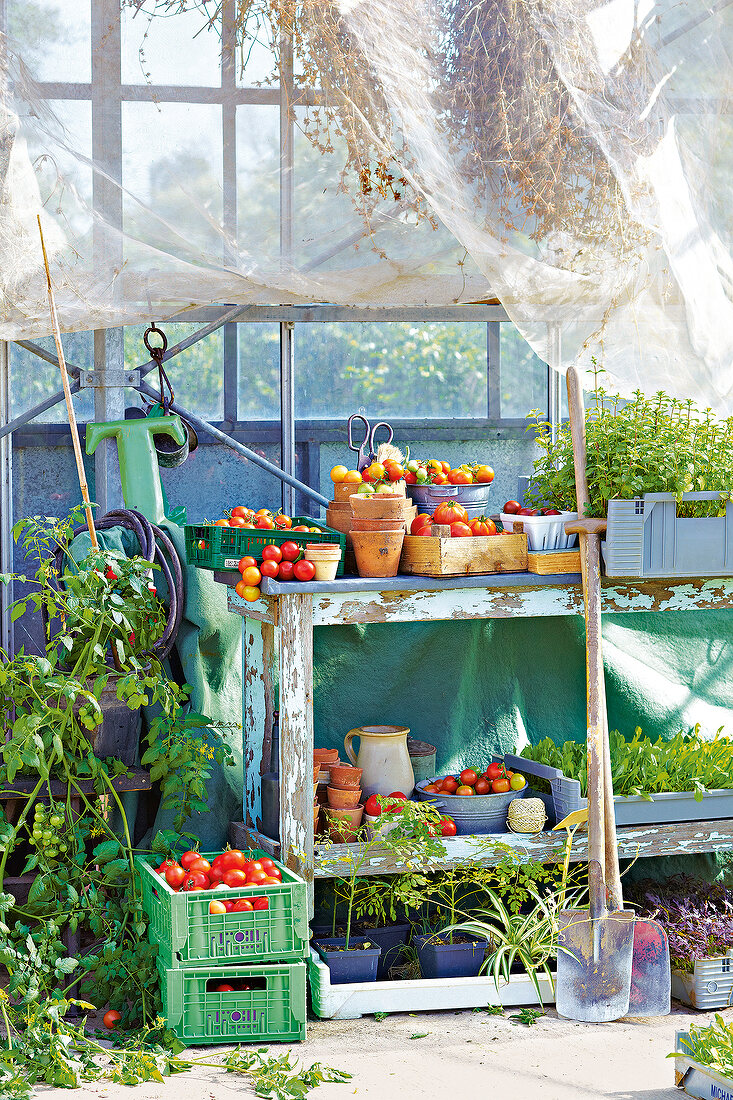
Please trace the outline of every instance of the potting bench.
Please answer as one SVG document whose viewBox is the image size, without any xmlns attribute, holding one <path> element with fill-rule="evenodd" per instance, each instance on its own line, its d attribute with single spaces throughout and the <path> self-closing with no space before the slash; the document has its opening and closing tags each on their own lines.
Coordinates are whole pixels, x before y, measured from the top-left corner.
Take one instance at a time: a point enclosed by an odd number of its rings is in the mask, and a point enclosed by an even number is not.
<svg viewBox="0 0 733 1100">
<path fill-rule="evenodd" d="M 466 576 L 440 579 L 402 576 L 392 579 L 367 580 L 357 577 L 295 585 L 264 579 L 261 598 L 253 604 L 241 600 L 233 590 L 240 574 L 222 571 L 214 576 L 228 587 L 228 610 L 242 616 L 244 777 L 243 825 L 234 825 L 233 836 L 238 844 L 252 844 L 274 852 L 310 882 L 339 874 L 338 858 L 349 846 L 333 846 L 314 851 L 312 804 L 313 706 L 313 628 L 317 626 L 471 619 L 581 615 L 584 610 L 580 575 L 542 576 L 526 573 Z M 602 601 L 604 613 L 710 610 L 733 607 L 733 577 L 655 581 L 603 581 Z M 642 826 L 618 829 L 620 857 L 699 853 L 733 847 L 733 820 Z M 537 859 L 552 858 L 563 838 L 546 832 L 535 837 L 506 834 L 479 839 L 479 848 L 471 838 L 445 838 L 447 859 L 435 869 L 476 857 L 489 864 L 501 858 L 500 842 Z M 281 763 L 280 784 L 280 845 L 257 830 L 261 814 L 260 777 L 269 766 L 275 679 L 279 686 Z M 377 856 L 363 873 L 384 874 L 397 869 L 386 856 Z M 585 837 L 577 836 L 573 848 L 574 860 L 586 859 Z"/>
</svg>

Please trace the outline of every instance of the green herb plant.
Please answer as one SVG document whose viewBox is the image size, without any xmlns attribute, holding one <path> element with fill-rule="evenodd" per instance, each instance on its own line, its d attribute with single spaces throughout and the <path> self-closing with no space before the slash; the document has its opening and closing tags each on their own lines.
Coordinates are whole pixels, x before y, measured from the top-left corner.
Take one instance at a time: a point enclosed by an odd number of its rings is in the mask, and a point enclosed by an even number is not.
<svg viewBox="0 0 733 1100">
<path fill-rule="evenodd" d="M 693 1060 L 728 1078 L 733 1078 L 733 1028 L 720 1013 L 715 1013 L 713 1023 L 699 1026 L 692 1024 L 684 1041 L 684 1053 Z M 671 1052 L 666 1057 L 674 1058 L 679 1056 L 679 1052 Z M 721 1089 L 720 1096 L 724 1095 Z"/>
<path fill-rule="evenodd" d="M 602 371 L 593 358 L 594 383 L 586 409 L 587 474 L 591 516 L 605 517 L 610 498 L 631 499 L 649 493 L 672 492 L 678 500 L 678 514 L 682 517 L 723 515 L 733 486 L 733 417 L 718 419 L 710 409 L 698 410 L 692 401 L 680 401 L 660 391 L 650 398 L 637 390 L 628 402 L 608 393 L 598 382 Z M 553 506 L 562 510 L 575 511 L 576 497 L 571 434 L 569 424 L 560 427 L 553 442 L 549 423 L 536 412 L 532 413 L 535 441 L 541 453 L 535 461 L 531 488 L 525 499 L 530 506 Z M 693 491 L 712 491 L 720 494 L 719 500 L 682 503 L 682 494 Z"/>
<path fill-rule="evenodd" d="M 618 730 L 610 733 L 611 762 L 614 794 L 621 796 L 639 796 L 649 800 L 653 794 L 673 791 L 694 792 L 695 801 L 701 801 L 706 791 L 729 788 L 733 782 L 733 739 L 722 734 L 722 726 L 712 738 L 703 737 L 699 723 L 686 733 L 681 731 L 670 739 L 658 738 L 654 740 L 645 737 L 638 726 L 628 742 Z M 566 776 L 580 781 L 582 797 L 587 795 L 587 759 L 585 743 L 570 741 L 559 747 L 548 737 L 536 745 L 523 747 L 521 754 L 525 758 L 561 769 Z"/>
</svg>

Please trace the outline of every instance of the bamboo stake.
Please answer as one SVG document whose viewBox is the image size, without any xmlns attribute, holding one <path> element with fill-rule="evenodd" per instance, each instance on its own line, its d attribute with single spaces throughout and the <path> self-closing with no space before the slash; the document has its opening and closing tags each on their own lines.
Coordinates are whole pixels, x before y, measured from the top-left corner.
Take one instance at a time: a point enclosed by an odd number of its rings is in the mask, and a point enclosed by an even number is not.
<svg viewBox="0 0 733 1100">
<path fill-rule="evenodd" d="M 47 286 L 51 319 L 61 376 L 78 473 L 80 487 L 86 513 L 87 522 L 93 550 L 98 550 L 99 546 L 92 511 L 75 414 L 61 339 L 52 284 L 40 217 L 37 216 L 47 282 Z"/>
</svg>

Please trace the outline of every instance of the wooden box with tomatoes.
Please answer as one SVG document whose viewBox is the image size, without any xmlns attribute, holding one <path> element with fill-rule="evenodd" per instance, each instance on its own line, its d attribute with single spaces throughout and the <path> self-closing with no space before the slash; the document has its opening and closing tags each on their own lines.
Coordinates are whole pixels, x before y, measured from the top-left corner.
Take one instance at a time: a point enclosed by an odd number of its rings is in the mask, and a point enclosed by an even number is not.
<svg viewBox="0 0 733 1100">
<path fill-rule="evenodd" d="M 430 535 L 405 535 L 399 569 L 402 573 L 435 577 L 501 573 L 526 572 L 528 563 L 527 537 L 523 534 L 498 534 L 467 537 L 438 537 Z"/>
<path fill-rule="evenodd" d="M 232 865 L 227 867 L 220 886 L 212 888 L 192 882 L 190 887 L 175 880 L 177 864 L 171 869 L 168 883 L 163 866 L 155 856 L 138 856 L 135 861 L 142 880 L 143 906 L 149 920 L 149 937 L 159 948 L 161 958 L 167 968 L 187 968 L 204 965 L 231 965 L 235 963 L 296 960 L 307 958 L 309 937 L 306 883 L 280 863 L 258 850 L 219 854 L 219 859 L 228 858 Z M 253 880 L 262 876 L 247 873 L 254 861 L 273 865 L 279 881 L 263 885 Z M 214 865 L 217 854 L 202 854 L 202 859 Z"/>
<path fill-rule="evenodd" d="M 236 569 L 241 558 L 249 556 L 260 559 L 265 546 L 269 544 L 280 545 L 284 542 L 291 541 L 303 546 L 310 543 L 339 545 L 342 552 L 336 575 L 343 575 L 346 541 L 345 535 L 310 517 L 293 517 L 293 527 L 285 530 L 255 530 L 210 524 L 188 525 L 184 528 L 187 564 L 211 570 L 227 570 Z M 294 526 L 305 526 L 308 530 L 296 531 Z"/>
</svg>

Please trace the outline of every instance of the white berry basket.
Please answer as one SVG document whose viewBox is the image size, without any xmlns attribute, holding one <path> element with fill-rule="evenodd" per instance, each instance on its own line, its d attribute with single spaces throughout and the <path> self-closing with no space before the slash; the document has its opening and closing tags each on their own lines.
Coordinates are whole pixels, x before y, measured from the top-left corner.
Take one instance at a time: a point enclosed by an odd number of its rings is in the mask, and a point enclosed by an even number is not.
<svg viewBox="0 0 733 1100">
<path fill-rule="evenodd" d="M 515 522 L 523 524 L 523 529 L 528 539 L 528 547 L 529 551 L 560 550 L 572 547 L 575 543 L 577 538 L 576 534 L 566 534 L 564 528 L 565 523 L 578 518 L 578 513 L 565 511 L 559 515 L 541 516 L 531 516 L 501 513 L 500 518 L 506 532 L 513 533 Z"/>
</svg>

